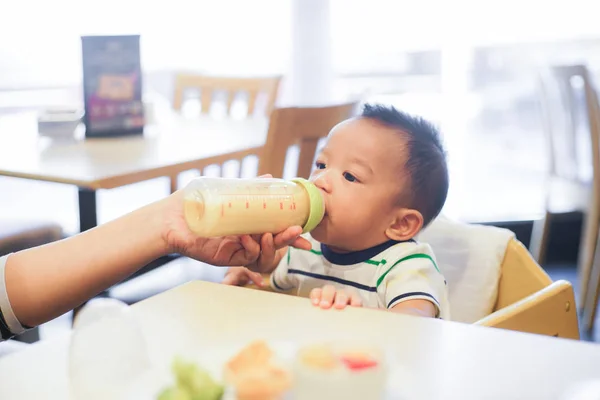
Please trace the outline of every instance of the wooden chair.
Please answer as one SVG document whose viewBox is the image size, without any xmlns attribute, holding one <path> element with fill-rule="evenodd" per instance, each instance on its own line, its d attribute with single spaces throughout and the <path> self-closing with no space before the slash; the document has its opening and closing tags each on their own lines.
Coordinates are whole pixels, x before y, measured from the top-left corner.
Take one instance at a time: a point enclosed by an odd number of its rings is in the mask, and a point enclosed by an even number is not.
<svg viewBox="0 0 600 400">
<path fill-rule="evenodd" d="M 286 160 L 286 156 L 289 146 L 299 145 L 299 158 L 295 176 L 306 178 L 310 176 L 319 141 L 327 136 L 330 130 L 339 123 L 356 114 L 358 102 L 349 102 L 343 104 L 321 107 L 300 107 L 282 108 L 275 110 L 272 114 L 266 143 L 261 152 L 259 160 L 258 175 L 269 173 L 276 177 L 283 177 Z"/>
<path fill-rule="evenodd" d="M 598 102 L 597 94 L 586 67 L 581 65 L 552 67 L 541 76 L 540 83 L 542 113 L 549 151 L 550 165 L 545 215 L 541 220 L 535 222 L 531 240 L 530 250 L 539 263 L 543 263 L 548 241 L 550 220 L 558 213 L 578 211 L 585 213 L 578 262 L 579 277 L 581 284 L 581 291 L 578 303 L 580 308 L 586 309 L 589 283 L 600 225 L 600 151 L 598 143 L 600 132 Z M 587 181 L 581 172 L 583 168 L 582 159 L 586 155 L 591 159 L 592 179 Z M 578 151 L 578 139 L 588 139 L 591 145 L 583 146 L 587 154 Z M 576 85 L 577 78 L 582 85 Z M 578 107 L 583 104 L 585 109 Z M 579 134 L 584 131 L 584 135 Z"/>
<path fill-rule="evenodd" d="M 181 111 L 184 103 L 186 92 L 190 90 L 200 91 L 201 113 L 208 114 L 213 106 L 216 99 L 216 95 L 220 92 L 225 94 L 224 99 L 227 116 L 231 114 L 232 107 L 236 99 L 243 93 L 247 93 L 247 116 L 253 115 L 256 111 L 257 100 L 262 96 L 264 97 L 264 108 L 260 111 L 261 115 L 268 117 L 276 105 L 281 76 L 254 78 L 223 77 L 189 74 L 178 74 L 175 79 L 174 99 L 173 106 L 175 110 Z"/>
<path fill-rule="evenodd" d="M 299 157 L 295 176 L 306 178 L 310 175 L 319 140 L 326 137 L 330 130 L 338 123 L 349 118 L 355 114 L 359 102 L 346 103 L 320 107 L 298 107 L 278 108 L 274 109 L 271 115 L 266 141 L 264 146 L 221 155 L 206 159 L 195 166 L 203 176 L 207 168 L 215 166 L 220 167 L 219 174 L 222 174 L 222 168 L 225 163 L 236 161 L 239 165 L 237 176 L 241 177 L 244 161 L 249 157 L 258 157 L 258 176 L 269 173 L 276 177 L 282 177 L 286 164 L 286 156 L 289 148 L 295 145 L 299 146 Z"/>
<path fill-rule="evenodd" d="M 554 282 L 535 261 L 525 247 L 513 238 L 508 244 L 501 267 L 501 275 L 498 285 L 498 293 L 495 307 L 493 312 L 474 324 L 478 325 L 578 340 L 580 339 L 573 287 L 569 282 L 561 280 Z M 264 275 L 264 286 L 261 290 L 273 291 L 269 286 L 269 275 Z M 247 287 L 258 289 L 254 284 Z"/>
</svg>

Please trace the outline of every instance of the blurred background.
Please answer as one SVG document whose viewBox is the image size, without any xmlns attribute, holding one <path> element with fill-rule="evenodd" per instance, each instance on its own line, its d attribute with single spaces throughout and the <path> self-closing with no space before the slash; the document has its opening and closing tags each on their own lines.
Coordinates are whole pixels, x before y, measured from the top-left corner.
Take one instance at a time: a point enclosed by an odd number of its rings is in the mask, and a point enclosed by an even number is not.
<svg viewBox="0 0 600 400">
<path fill-rule="evenodd" d="M 14 135 L 3 147 L 19 140 L 17 132 L 11 134 L 1 119 L 24 113 L 38 113 L 53 107 L 82 108 L 81 35 L 111 35 L 140 34 L 144 100 L 153 105 L 172 104 L 178 73 L 236 77 L 281 76 L 276 106 L 312 106 L 350 100 L 385 103 L 428 118 L 440 127 L 447 147 L 451 169 L 451 191 L 444 214 L 457 220 L 508 227 L 537 254 L 540 246 L 546 249 L 538 258 L 554 279 L 567 278 L 578 288 L 577 268 L 582 227 L 589 208 L 568 204 L 548 217 L 549 179 L 555 171 L 548 123 L 544 118 L 540 75 L 554 66 L 583 65 L 592 83 L 600 68 L 600 27 L 592 10 L 593 0 L 550 3 L 538 0 L 471 1 L 407 0 L 210 0 L 155 2 L 132 0 L 79 1 L 3 0 L 0 34 L 0 135 Z M 59 225 L 65 236 L 80 231 L 77 186 L 44 181 L 0 176 L 0 219 L 45 220 Z M 97 192 L 97 223 L 103 223 L 168 194 L 169 179 L 159 178 Z M 569 176 L 589 189 L 594 175 L 591 128 L 585 116 L 574 118 L 562 109 L 575 134 L 570 138 L 577 172 Z M 575 92 L 583 93 L 586 84 L 581 76 L 567 80 Z M 585 95 L 571 97 L 569 106 L 586 110 Z M 545 233 L 546 245 L 531 242 L 533 228 Z M 571 198 L 560 188 L 553 199 Z M 587 201 L 587 195 L 576 195 L 576 202 Z M 16 149 L 13 157 L 30 157 Z"/>
</svg>

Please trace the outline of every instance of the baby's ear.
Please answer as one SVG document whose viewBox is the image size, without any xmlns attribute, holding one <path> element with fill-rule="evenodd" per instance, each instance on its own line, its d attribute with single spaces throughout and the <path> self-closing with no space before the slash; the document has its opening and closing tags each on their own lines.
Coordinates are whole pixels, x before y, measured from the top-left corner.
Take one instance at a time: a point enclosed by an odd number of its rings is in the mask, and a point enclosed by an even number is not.
<svg viewBox="0 0 600 400">
<path fill-rule="evenodd" d="M 411 239 L 416 236 L 423 226 L 423 216 L 419 211 L 412 209 L 404 208 L 400 208 L 394 214 L 392 222 L 385 232 L 387 237 L 392 240 L 401 241 L 405 241 Z"/>
</svg>

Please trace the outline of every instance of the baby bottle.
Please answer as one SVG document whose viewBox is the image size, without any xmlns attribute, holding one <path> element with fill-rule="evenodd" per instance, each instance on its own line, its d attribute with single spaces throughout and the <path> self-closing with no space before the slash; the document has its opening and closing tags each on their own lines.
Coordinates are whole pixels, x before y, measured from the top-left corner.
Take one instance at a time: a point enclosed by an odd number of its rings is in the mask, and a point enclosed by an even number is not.
<svg viewBox="0 0 600 400">
<path fill-rule="evenodd" d="M 318 188 L 305 179 L 297 178 L 290 181 L 281 179 L 253 178 L 254 179 L 200 177 L 191 181 L 184 189 L 184 215 L 190 230 L 200 237 L 214 237 L 230 235 L 269 233 L 278 233 L 291 226 L 301 225 L 305 233 L 315 228 L 323 218 L 325 210 L 323 198 Z"/>
</svg>

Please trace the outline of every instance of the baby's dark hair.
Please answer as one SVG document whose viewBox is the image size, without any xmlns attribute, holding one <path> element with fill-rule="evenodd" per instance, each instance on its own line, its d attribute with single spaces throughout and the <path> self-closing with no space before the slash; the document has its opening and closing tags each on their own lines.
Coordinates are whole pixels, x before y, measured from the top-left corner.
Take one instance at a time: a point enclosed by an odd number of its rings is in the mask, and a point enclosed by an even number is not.
<svg viewBox="0 0 600 400">
<path fill-rule="evenodd" d="M 411 190 L 407 198 L 402 199 L 404 205 L 417 210 L 423 215 L 425 227 L 438 216 L 445 203 L 449 187 L 449 177 L 445 151 L 438 131 L 435 126 L 423 118 L 405 113 L 391 106 L 365 104 L 360 117 L 375 121 L 387 127 L 398 130 L 406 140 L 407 153 L 405 167 L 409 175 Z"/>
</svg>

